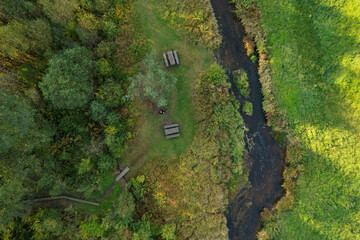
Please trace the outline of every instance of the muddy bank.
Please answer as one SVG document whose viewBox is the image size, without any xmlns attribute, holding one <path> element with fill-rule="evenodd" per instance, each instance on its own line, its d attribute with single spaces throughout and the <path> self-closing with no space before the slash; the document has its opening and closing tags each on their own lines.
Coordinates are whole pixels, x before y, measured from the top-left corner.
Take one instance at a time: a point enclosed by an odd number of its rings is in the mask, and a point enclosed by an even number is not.
<svg viewBox="0 0 360 240">
<path fill-rule="evenodd" d="M 256 233 L 259 229 L 261 225 L 260 220 L 260 212 L 265 207 L 271 209 L 274 203 L 282 194 L 282 190 L 281 186 L 282 178 L 281 172 L 284 165 L 284 157 L 283 150 L 270 134 L 271 130 L 266 124 L 265 116 L 262 107 L 262 98 L 261 87 L 257 70 L 257 65 L 250 60 L 243 45 L 244 31 L 240 21 L 235 17 L 233 6 L 229 4 L 227 0 L 211 0 L 216 17 L 218 21 L 223 38 L 223 43 L 216 53 L 218 62 L 221 65 L 227 70 L 232 86 L 232 90 L 238 100 L 241 104 L 246 100 L 241 98 L 238 90 L 233 82 L 232 76 L 232 72 L 241 68 L 244 69 L 248 76 L 251 92 L 248 101 L 252 102 L 253 106 L 253 114 L 251 117 L 246 115 L 240 111 L 244 119 L 246 126 L 249 130 L 245 134 L 246 147 L 249 153 L 247 161 L 247 165 L 249 169 L 249 182 L 252 184 L 250 188 L 239 189 L 238 193 L 231 201 L 228 207 L 228 212 L 227 216 L 230 239 L 256 239 Z"/>
</svg>

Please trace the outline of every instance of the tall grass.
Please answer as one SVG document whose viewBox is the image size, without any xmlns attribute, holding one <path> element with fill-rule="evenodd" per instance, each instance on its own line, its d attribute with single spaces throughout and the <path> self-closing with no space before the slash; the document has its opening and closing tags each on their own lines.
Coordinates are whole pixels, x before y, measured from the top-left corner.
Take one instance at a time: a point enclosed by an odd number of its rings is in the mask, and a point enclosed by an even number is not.
<svg viewBox="0 0 360 240">
<path fill-rule="evenodd" d="M 209 0 L 176 0 L 172 1 L 166 0 L 154 0 L 156 5 L 161 14 L 162 19 L 167 22 L 167 24 L 173 28 L 183 30 L 189 33 L 188 36 L 204 44 L 208 47 L 212 49 L 216 48 L 220 45 L 221 41 L 221 36 L 218 30 L 218 26 L 211 4 Z"/>
<path fill-rule="evenodd" d="M 264 103 L 265 110 L 269 112 L 283 112 L 283 118 L 270 118 L 271 124 L 291 133 L 288 136 L 287 161 L 291 166 L 283 172 L 286 179 L 284 186 L 287 190 L 287 196 L 276 205 L 280 211 L 274 218 L 276 222 L 269 222 L 265 228 L 272 239 L 360 239 L 359 217 L 360 211 L 359 163 L 360 153 L 360 128 L 358 123 L 360 119 L 360 86 L 358 80 L 360 76 L 360 35 L 358 30 L 360 26 L 360 2 L 355 0 L 344 1 L 310 0 L 256 0 L 260 11 L 257 11 L 255 5 L 248 6 L 248 11 L 239 15 L 244 16 L 254 15 L 257 22 L 261 20 L 261 24 L 253 23 L 252 31 L 262 25 L 262 32 L 253 34 L 255 39 L 262 35 L 266 37 L 266 41 L 259 41 L 260 63 L 259 71 L 264 83 L 264 74 L 272 87 L 265 86 L 264 97 L 273 99 L 271 105 Z M 264 68 L 261 62 L 269 58 Z M 286 128 L 285 118 L 290 125 Z M 298 176 L 297 185 L 293 180 Z M 265 53 L 267 57 L 261 57 Z"/>
</svg>

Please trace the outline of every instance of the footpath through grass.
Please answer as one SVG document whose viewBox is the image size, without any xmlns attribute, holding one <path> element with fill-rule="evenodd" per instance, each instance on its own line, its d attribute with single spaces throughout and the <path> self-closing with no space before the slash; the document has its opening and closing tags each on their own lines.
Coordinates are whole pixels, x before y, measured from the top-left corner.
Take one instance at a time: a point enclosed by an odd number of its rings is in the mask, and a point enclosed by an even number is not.
<svg viewBox="0 0 360 240">
<path fill-rule="evenodd" d="M 301 142 L 301 164 L 304 169 L 300 175 L 295 193 L 295 201 L 294 208 L 277 216 L 277 223 L 265 226 L 272 239 L 360 239 L 360 161 L 360 84 L 360 33 L 360 2 L 356 0 L 343 1 L 283 0 L 256 0 L 262 13 L 263 26 L 267 34 L 273 71 L 273 79 L 276 90 L 275 97 L 280 108 L 286 112 L 290 125 Z M 299 158 L 291 161 L 299 163 Z"/>
<path fill-rule="evenodd" d="M 193 42 L 180 33 L 168 28 L 167 24 L 156 14 L 156 9 L 151 0 L 139 0 L 137 3 L 139 19 L 139 23 L 146 36 L 150 40 L 151 48 L 158 50 L 158 58 L 159 64 L 163 64 L 162 57 L 163 52 L 169 50 L 176 50 L 179 56 L 180 65 L 166 69 L 179 79 L 165 115 L 158 114 L 155 108 L 147 103 L 137 101 L 136 106 L 140 113 L 139 131 L 138 134 L 130 146 L 122 161 L 122 166 L 129 166 L 131 169 L 128 176 L 133 177 L 140 173 L 148 160 L 156 158 L 163 158 L 178 155 L 188 148 L 192 141 L 196 130 L 196 123 L 194 117 L 194 107 L 192 101 L 192 84 L 199 73 L 206 70 L 214 61 L 213 55 L 204 47 L 195 46 Z M 167 122 L 178 123 L 180 126 L 180 137 L 176 139 L 167 140 L 163 135 L 162 125 Z"/>
</svg>

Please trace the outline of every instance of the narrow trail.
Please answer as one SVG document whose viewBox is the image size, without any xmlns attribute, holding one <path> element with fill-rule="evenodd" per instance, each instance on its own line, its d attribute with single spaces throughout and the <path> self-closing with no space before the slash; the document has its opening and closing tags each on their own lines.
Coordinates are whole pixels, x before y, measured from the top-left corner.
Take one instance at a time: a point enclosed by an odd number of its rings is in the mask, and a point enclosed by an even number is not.
<svg viewBox="0 0 360 240">
<path fill-rule="evenodd" d="M 216 53 L 218 62 L 221 65 L 227 70 L 232 85 L 232 89 L 238 101 L 242 104 L 246 99 L 241 98 L 238 90 L 233 81 L 232 72 L 241 68 L 244 69 L 248 76 L 251 92 L 248 101 L 252 102 L 253 106 L 253 114 L 251 117 L 244 114 L 242 110 L 240 112 L 244 119 L 246 126 L 249 130 L 245 134 L 245 138 L 250 140 L 245 142 L 249 154 L 246 162 L 249 170 L 249 180 L 252 187 L 240 189 L 236 196 L 232 199 L 228 207 L 228 212 L 227 217 L 230 239 L 256 239 L 256 233 L 261 228 L 260 213 L 264 207 L 271 209 L 274 203 L 282 194 L 281 181 L 282 183 L 282 169 L 284 165 L 284 151 L 270 134 L 271 130 L 266 124 L 265 115 L 262 108 L 262 102 L 263 98 L 256 64 L 251 61 L 247 55 L 243 44 L 244 32 L 242 24 L 235 16 L 233 6 L 229 4 L 227 0 L 211 0 L 220 28 L 223 38 L 223 43 Z"/>
</svg>

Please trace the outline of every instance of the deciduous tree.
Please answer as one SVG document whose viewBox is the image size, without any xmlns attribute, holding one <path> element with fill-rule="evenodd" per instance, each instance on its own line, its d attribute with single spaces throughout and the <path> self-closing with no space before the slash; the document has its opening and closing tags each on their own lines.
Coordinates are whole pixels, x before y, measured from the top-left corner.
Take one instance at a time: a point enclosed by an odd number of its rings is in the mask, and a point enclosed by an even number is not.
<svg viewBox="0 0 360 240">
<path fill-rule="evenodd" d="M 77 48 L 68 49 L 63 52 L 56 54 L 49 62 L 49 67 L 46 74 L 43 79 L 43 80 L 39 85 L 45 98 L 50 101 L 55 108 L 62 109 L 73 109 L 85 107 L 93 95 L 93 78 L 92 80 L 94 64 L 91 58 L 91 55 L 87 49 L 83 47 L 75 47 Z"/>
</svg>

